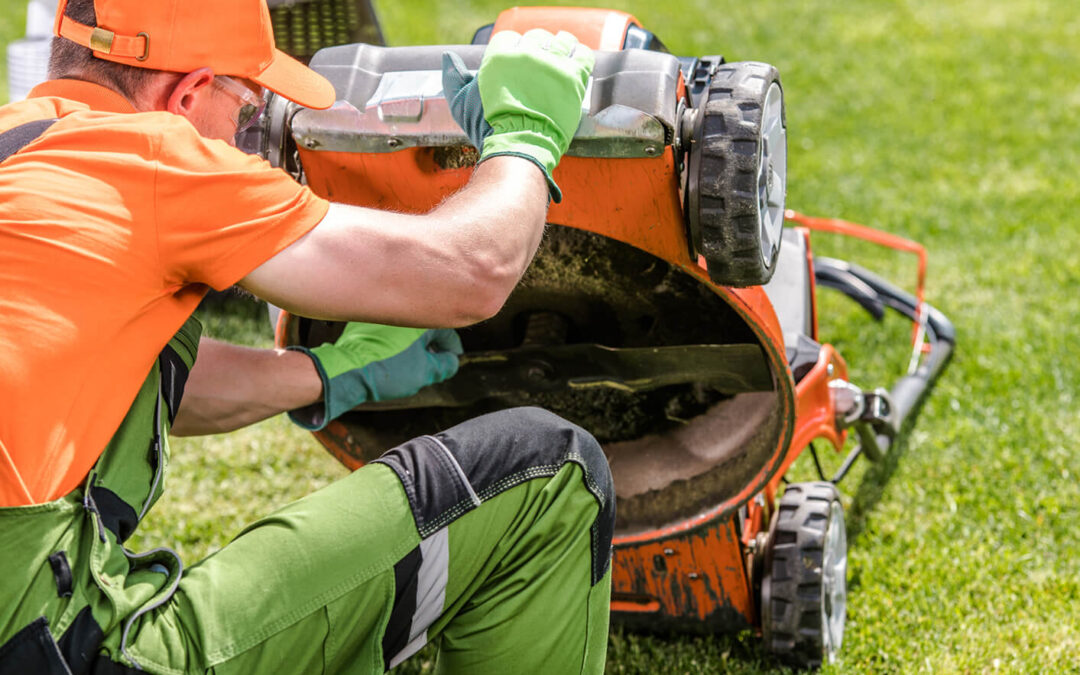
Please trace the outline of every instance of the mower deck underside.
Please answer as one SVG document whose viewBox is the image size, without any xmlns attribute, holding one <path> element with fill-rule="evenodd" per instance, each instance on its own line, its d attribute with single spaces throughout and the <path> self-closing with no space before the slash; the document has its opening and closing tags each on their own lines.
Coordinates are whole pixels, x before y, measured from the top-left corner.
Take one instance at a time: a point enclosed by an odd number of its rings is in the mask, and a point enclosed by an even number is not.
<svg viewBox="0 0 1080 675">
<path fill-rule="evenodd" d="M 487 412 L 512 406 L 533 405 L 544 407 L 590 430 L 602 443 L 612 468 L 619 498 L 617 530 L 622 534 L 657 528 L 700 513 L 744 489 L 776 450 L 779 411 L 767 361 L 745 321 L 708 285 L 663 260 L 613 239 L 574 229 L 552 226 L 525 278 L 496 317 L 460 331 L 467 355 L 530 348 L 541 354 L 528 365 L 533 385 L 458 405 L 356 410 L 340 419 L 348 433 L 336 441 L 350 455 L 367 462 L 389 448 L 417 435 L 431 433 Z M 701 381 L 693 363 L 685 364 L 680 384 L 630 391 L 618 386 L 551 387 L 561 364 L 542 358 L 546 347 L 556 354 L 560 345 L 593 344 L 613 348 L 666 347 L 680 345 L 743 345 L 732 353 L 731 372 L 764 371 L 766 385 L 739 391 L 728 382 Z M 304 319 L 294 325 L 296 343 L 314 345 L 333 338 L 342 325 Z M 477 372 L 465 364 L 455 379 L 459 387 Z"/>
</svg>

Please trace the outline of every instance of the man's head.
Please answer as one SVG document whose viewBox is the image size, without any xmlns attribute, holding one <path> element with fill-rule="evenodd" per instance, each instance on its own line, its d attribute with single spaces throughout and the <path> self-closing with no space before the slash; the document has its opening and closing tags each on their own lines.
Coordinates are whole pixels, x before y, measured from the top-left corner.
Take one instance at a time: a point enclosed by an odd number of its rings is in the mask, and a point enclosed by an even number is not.
<svg viewBox="0 0 1080 675">
<path fill-rule="evenodd" d="M 328 108 L 336 98 L 331 83 L 275 47 L 268 9 L 264 0 L 60 0 L 49 76 L 85 78 L 113 87 L 142 109 L 168 110 L 188 117 L 205 136 L 232 138 L 221 118 L 228 117 L 235 124 L 249 108 L 242 87 L 259 96 L 264 87 L 303 105 L 316 108 Z"/>
</svg>

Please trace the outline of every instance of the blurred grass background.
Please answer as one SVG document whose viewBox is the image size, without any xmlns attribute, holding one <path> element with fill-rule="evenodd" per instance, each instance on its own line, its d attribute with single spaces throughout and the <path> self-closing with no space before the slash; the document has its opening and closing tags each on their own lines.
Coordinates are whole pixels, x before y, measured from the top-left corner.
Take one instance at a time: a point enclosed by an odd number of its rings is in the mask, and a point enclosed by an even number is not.
<svg viewBox="0 0 1080 675">
<path fill-rule="evenodd" d="M 799 0 L 645 2 L 612 1 L 606 5 L 632 12 L 678 55 L 725 54 L 729 60 L 763 60 L 778 65 L 784 80 L 789 132 L 789 206 L 813 215 L 839 216 L 919 240 L 930 249 L 929 300 L 952 318 L 960 334 L 956 357 L 909 434 L 883 466 L 861 465 L 842 486 L 848 511 L 850 556 L 848 624 L 841 659 L 825 673 L 1051 673 L 1080 671 L 1080 495 L 1077 453 L 1080 347 L 1071 332 L 1080 304 L 1080 240 L 1074 221 L 1080 159 L 1080 16 L 1073 4 L 1048 0 L 863 0 L 857 3 Z M 192 561 L 221 546 L 246 522 L 345 473 L 309 436 L 277 418 L 225 438 L 176 440 L 169 491 L 134 547 L 173 542 Z M 608 673 L 780 673 L 751 633 L 691 638 L 638 636 L 615 630 L 610 641 Z M 903 371 L 907 330 L 901 321 L 872 325 L 848 301 L 821 293 L 821 334 L 848 358 L 854 381 L 865 386 L 885 385 Z M 462 43 L 506 5 L 495 1 L 375 3 L 390 44 Z M 210 334 L 266 345 L 270 334 L 260 309 L 229 301 L 203 310 Z M 913 260 L 822 234 L 814 238 L 816 252 L 847 258 L 909 284 L 914 278 Z M 22 35 L 24 1 L 0 0 L 0 39 L 7 42 Z M 432 653 L 425 650 L 405 671 L 430 671 Z M 801 461 L 794 474 L 809 480 L 809 468 Z"/>
</svg>

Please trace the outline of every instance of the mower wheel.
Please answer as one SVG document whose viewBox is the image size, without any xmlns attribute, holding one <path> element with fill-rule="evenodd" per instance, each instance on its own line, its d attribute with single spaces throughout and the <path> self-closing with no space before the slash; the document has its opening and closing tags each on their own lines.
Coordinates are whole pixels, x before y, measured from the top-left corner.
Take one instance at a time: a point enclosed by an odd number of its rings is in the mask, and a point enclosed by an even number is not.
<svg viewBox="0 0 1080 675">
<path fill-rule="evenodd" d="M 842 643 L 846 611 L 846 580 L 847 554 L 845 522 L 838 492 L 833 484 L 826 482 L 809 482 L 789 485 L 781 499 L 775 517 L 775 529 L 766 558 L 761 590 L 761 618 L 766 648 L 787 664 L 799 668 L 818 668 L 825 662 L 833 663 Z"/>
<path fill-rule="evenodd" d="M 764 284 L 772 277 L 778 257 L 783 223 L 786 182 L 786 125 L 783 98 L 778 71 L 772 65 L 756 62 L 735 62 L 717 66 L 710 80 L 703 101 L 694 116 L 688 169 L 687 214 L 695 249 L 705 258 L 711 279 L 720 285 L 741 287 Z"/>
</svg>

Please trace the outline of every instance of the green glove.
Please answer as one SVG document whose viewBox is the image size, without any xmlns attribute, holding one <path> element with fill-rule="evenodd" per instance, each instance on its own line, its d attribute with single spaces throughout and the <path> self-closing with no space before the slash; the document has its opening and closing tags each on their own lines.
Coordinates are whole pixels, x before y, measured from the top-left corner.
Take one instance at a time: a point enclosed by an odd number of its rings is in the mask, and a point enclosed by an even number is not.
<svg viewBox="0 0 1080 675">
<path fill-rule="evenodd" d="M 561 202 L 561 192 L 552 179 L 552 172 L 567 149 L 580 122 L 582 101 L 594 61 L 593 52 L 568 32 L 560 32 L 555 36 L 541 29 L 533 29 L 522 35 L 512 31 L 501 31 L 491 37 L 475 80 L 465 70 L 462 62 L 452 54 L 444 55 L 443 68 L 444 95 L 450 103 L 451 112 L 481 153 L 480 162 L 497 155 L 520 156 L 536 163 L 545 174 L 553 201 Z M 478 121 L 482 117 L 487 126 Z"/>
<path fill-rule="evenodd" d="M 320 430 L 331 420 L 364 402 L 401 398 L 413 395 L 423 387 L 449 378 L 458 371 L 458 356 L 463 350 L 458 334 L 450 329 L 429 330 L 353 322 L 348 324 L 340 337 L 333 343 L 325 343 L 310 350 L 299 346 L 288 347 L 289 350 L 302 351 L 312 358 L 323 384 L 323 401 L 289 412 L 290 419 L 308 430 Z"/>
<path fill-rule="evenodd" d="M 492 127 L 484 117 L 484 110 L 475 76 L 469 72 L 459 55 L 452 52 L 444 52 L 442 56 L 442 81 L 444 93 L 452 115 L 461 128 L 465 131 L 472 144 L 477 150 L 482 152 L 484 140 L 492 131 Z"/>
</svg>

